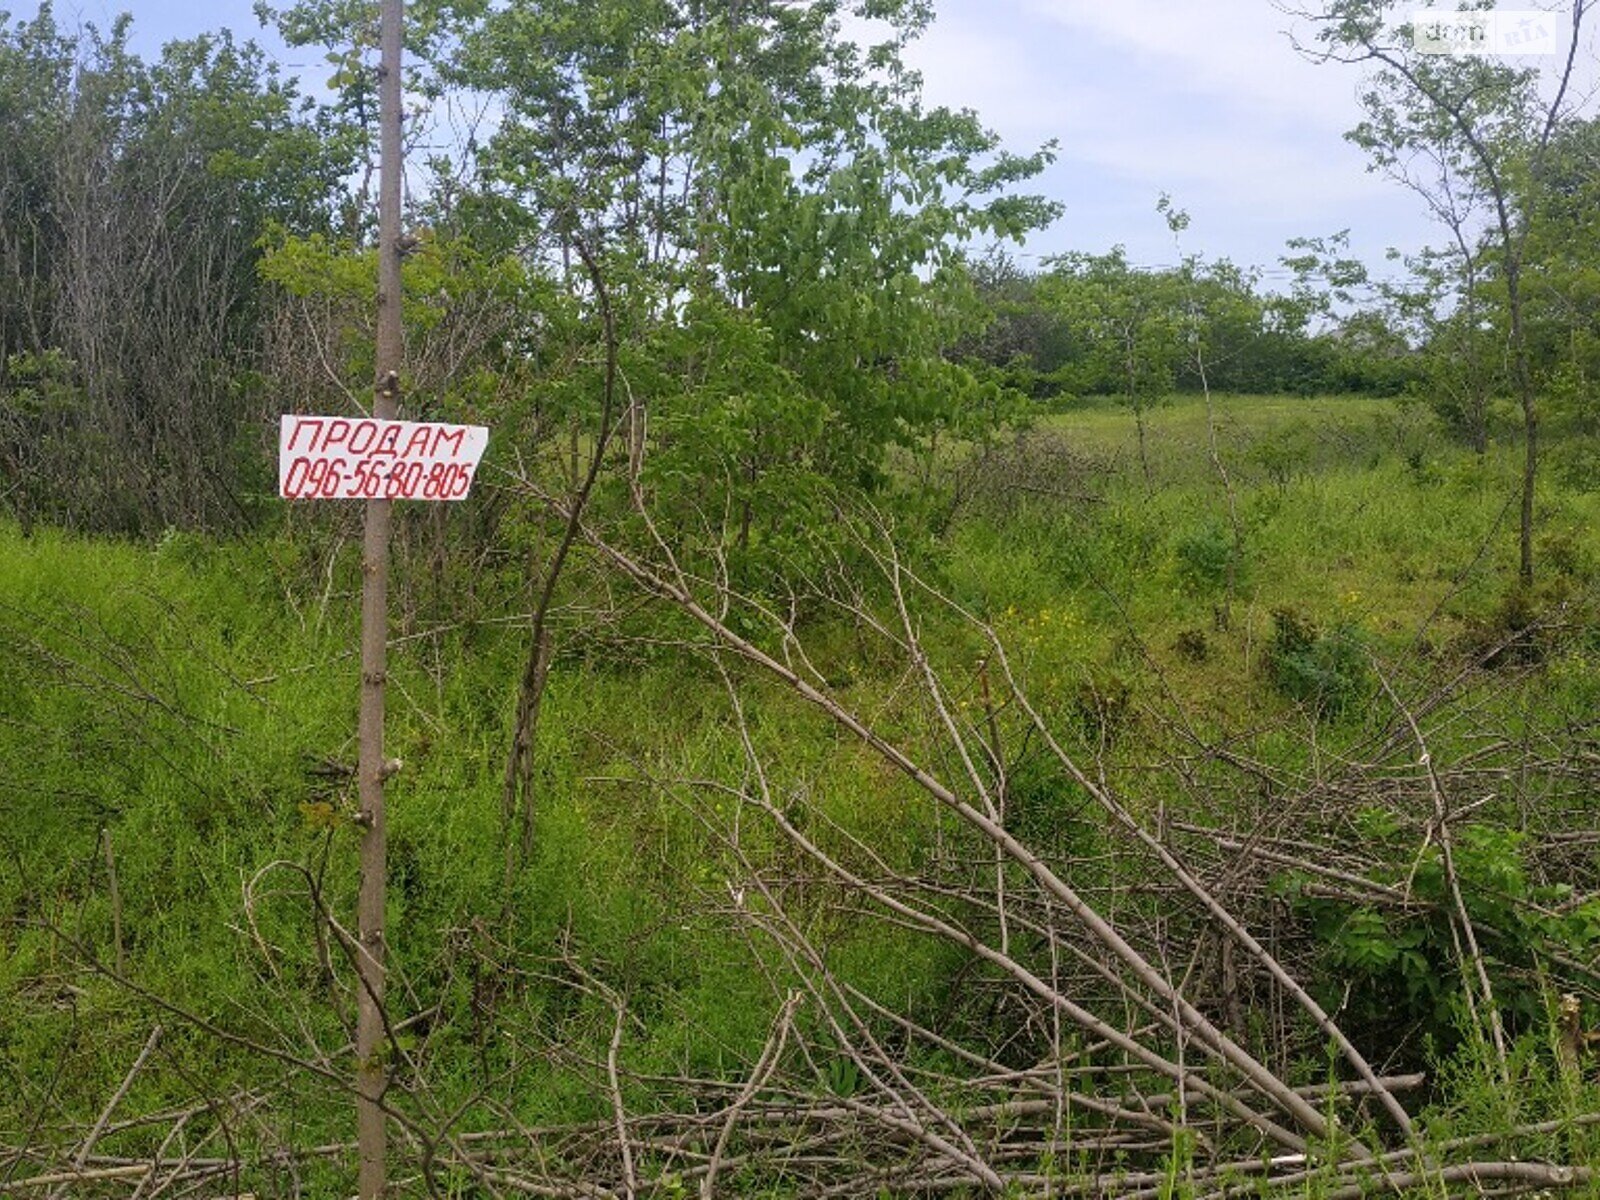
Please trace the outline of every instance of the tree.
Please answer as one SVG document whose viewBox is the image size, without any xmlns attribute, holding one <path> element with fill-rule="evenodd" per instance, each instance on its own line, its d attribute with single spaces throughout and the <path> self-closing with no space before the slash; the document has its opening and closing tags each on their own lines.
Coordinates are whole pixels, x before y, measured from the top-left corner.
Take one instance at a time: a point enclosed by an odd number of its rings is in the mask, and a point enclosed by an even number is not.
<svg viewBox="0 0 1600 1200">
<path fill-rule="evenodd" d="M 1146 444 L 1146 413 L 1171 392 L 1186 352 L 1182 335 L 1184 300 L 1179 283 L 1171 273 L 1138 271 L 1130 265 L 1120 244 L 1104 255 L 1073 253 L 1050 260 L 1051 271 L 1040 283 L 1041 299 L 1062 317 L 1085 331 L 1091 349 L 1082 367 L 1085 380 L 1118 393 L 1135 417 L 1141 468 L 1148 484 L 1151 477 Z"/>
<path fill-rule="evenodd" d="M 429 7 L 412 48 L 421 94 L 467 93 L 491 99 L 501 116 L 491 134 L 454 145 L 431 193 L 412 206 L 430 239 L 469 246 L 484 264 L 517 264 L 516 314 L 482 345 L 481 370 L 517 385 L 487 390 L 501 444 L 514 446 L 532 485 L 562 496 L 553 528 L 528 511 L 533 617 L 506 772 L 505 813 L 524 854 L 531 841 L 535 725 L 553 654 L 550 615 L 579 520 L 604 520 L 636 497 L 647 500 L 652 530 L 672 539 L 685 563 L 774 587 L 811 564 L 796 557 L 803 528 L 825 518 L 828 489 L 881 486 L 890 447 L 919 448 L 946 429 L 982 433 L 1007 415 L 1004 390 L 949 360 L 944 351 L 981 320 L 963 250 L 976 237 L 1017 237 L 1053 216 L 1056 207 L 1011 191 L 1047 163 L 1049 150 L 1021 157 L 1006 153 L 972 113 L 927 108 L 900 52 L 930 19 L 925 5 L 904 0 L 796 5 L 769 0 L 730 5 L 684 0 L 558 0 L 497 6 L 469 3 Z M 276 14 L 288 40 L 325 46 L 337 60 L 345 110 L 363 128 L 370 115 L 370 33 L 346 35 L 342 0 L 312 0 Z M 842 36 L 839 17 L 854 10 L 888 23 L 888 40 L 865 50 Z M 323 261 L 313 276 L 331 283 L 341 272 Z"/>
<path fill-rule="evenodd" d="M 1227 344 L 1227 337 L 1218 338 L 1218 329 L 1233 333 L 1236 326 L 1259 328 L 1262 310 L 1254 295 L 1253 279 L 1224 261 L 1209 269 L 1198 254 L 1183 254 L 1182 235 L 1190 223 L 1190 216 L 1163 193 L 1157 202 L 1157 211 L 1164 217 L 1181 261 L 1176 273 L 1185 292 L 1182 334 L 1186 349 L 1186 366 L 1192 369 L 1203 396 L 1206 419 L 1208 456 L 1223 490 L 1233 544 L 1226 564 L 1224 600 L 1217 614 L 1219 627 L 1229 627 L 1238 578 L 1244 555 L 1244 531 L 1239 517 L 1236 490 L 1220 451 L 1210 378 L 1218 357 L 1218 343 Z M 1247 342 L 1231 347 L 1234 358 L 1248 346 Z"/>
<path fill-rule="evenodd" d="M 1386 172 L 1414 192 L 1450 237 L 1444 250 L 1429 249 L 1405 259 L 1416 285 L 1408 296 L 1395 293 L 1396 307 L 1409 317 L 1417 339 L 1425 348 L 1423 381 L 1434 411 L 1481 456 L 1487 452 L 1489 401 L 1501 380 L 1497 376 L 1491 342 L 1493 300 L 1486 283 L 1493 268 L 1493 246 L 1484 242 L 1478 233 L 1493 214 L 1492 200 L 1482 185 L 1480 172 L 1462 169 L 1447 140 L 1443 145 L 1424 143 L 1412 146 L 1409 159 L 1380 154 L 1377 160 Z"/>
<path fill-rule="evenodd" d="M 838 0 L 800 7 L 768 0 L 728 6 L 658 0 L 649 4 L 563 2 L 498 9 L 465 26 L 446 76 L 500 97 L 507 117 L 481 150 L 473 207 L 495 214 L 514 251 L 534 268 L 555 274 L 585 307 L 604 304 L 607 362 L 620 361 L 628 404 L 611 409 L 611 386 L 591 387 L 576 420 L 599 421 L 589 445 L 604 448 L 607 420 L 627 421 L 629 492 L 649 499 L 654 530 L 674 539 L 684 560 L 770 588 L 812 565 L 802 531 L 826 517 L 828 488 L 879 486 L 888 447 L 920 445 L 949 428 L 978 433 L 1005 412 L 995 395 L 943 352 L 979 319 L 961 248 L 979 235 L 1017 237 L 1055 215 L 1055 207 L 1009 190 L 1041 169 L 1049 155 L 1010 156 L 972 113 L 926 108 L 899 53 L 929 20 L 921 4 L 879 3 L 855 7 L 891 23 L 891 39 L 866 51 L 840 36 Z M 531 729 L 551 652 L 540 627 L 530 650 L 507 781 L 507 812 L 531 779 Z M 531 803 L 524 797 L 522 842 L 530 843 Z M 570 544 L 571 520 L 555 544 Z"/>
<path fill-rule="evenodd" d="M 1401 170 L 1418 155 L 1426 155 L 1447 178 L 1463 178 L 1482 194 L 1490 211 L 1490 236 L 1505 297 L 1511 383 L 1522 413 L 1525 448 L 1519 533 L 1519 575 L 1525 584 L 1533 581 L 1533 533 L 1539 438 L 1539 405 L 1526 325 L 1524 276 L 1529 240 L 1539 220 L 1541 195 L 1549 180 L 1551 139 L 1569 111 L 1569 90 L 1591 0 L 1571 0 L 1567 8 L 1571 37 L 1551 95 L 1541 95 L 1538 70 L 1512 67 L 1485 57 L 1429 55 L 1418 51 L 1407 36 L 1410 28 L 1393 20 L 1399 6 L 1392 0 L 1334 0 L 1320 9 L 1294 13 L 1316 24 L 1316 47 L 1305 49 L 1316 60 L 1374 67 L 1362 99 L 1368 117 L 1347 136 L 1371 155 L 1376 169 Z M 1427 190 L 1434 211 L 1454 211 L 1450 199 L 1420 178 L 1413 185 Z"/>
<path fill-rule="evenodd" d="M 985 315 L 982 329 L 961 339 L 951 350 L 951 355 L 960 361 L 991 369 L 1008 385 L 1039 401 L 1053 394 L 1057 382 L 1051 377 L 1084 353 L 1083 333 L 1043 302 L 1038 292 L 1042 274 L 1025 269 L 997 245 L 969 263 L 973 286 Z"/>
<path fill-rule="evenodd" d="M 52 155 L 65 138 L 70 117 L 76 43 L 58 29 L 49 6 L 42 5 L 33 20 L 7 30 L 0 14 L 0 272 L 0 381 L 5 380 L 9 355 L 50 345 L 49 273 L 41 268 L 57 255 L 54 233 L 48 218 L 52 188 Z"/>
<path fill-rule="evenodd" d="M 603 253 L 624 330 L 666 336 L 681 354 L 695 322 L 748 327 L 735 341 L 758 353 L 816 412 L 774 439 L 756 427 L 737 434 L 737 462 L 723 462 L 727 477 L 755 488 L 767 472 L 801 460 L 835 479 L 874 481 L 886 447 L 968 419 L 973 380 L 942 352 L 979 320 L 961 250 L 979 236 L 1018 237 L 1054 216 L 1056 207 L 1010 190 L 1045 166 L 1049 150 L 1021 157 L 1005 153 L 972 113 L 922 107 L 918 78 L 904 67 L 899 53 L 930 19 L 923 5 L 902 2 L 847 6 L 835 0 L 800 7 L 768 0 L 729 6 L 681 2 L 591 4 L 565 2 L 490 11 L 464 31 L 447 76 L 500 97 L 508 116 L 479 154 L 479 202 L 497 206 L 518 234 L 519 252 L 569 274 L 574 236 Z M 673 391 L 692 404 L 694 368 L 716 358 L 707 350 L 677 357 L 690 371 L 635 400 L 672 423 Z M 840 35 L 839 16 L 853 7 L 889 23 L 893 36 L 866 51 Z M 774 414 L 755 403 L 739 421 L 770 424 Z"/>
<path fill-rule="evenodd" d="M 0 36 L 0 277 L 9 283 L 0 310 L 1 409 L 5 459 L 17 464 L 26 444 L 28 485 L 17 494 L 32 513 L 95 529 L 150 533 L 172 526 L 243 526 L 256 517 L 240 481 L 264 478 L 259 452 L 250 446 L 253 394 L 249 387 L 259 325 L 258 243 L 270 222 L 307 230 L 327 220 L 330 191 L 345 168 L 293 88 L 276 77 L 257 48 L 224 34 L 171 43 L 152 65 L 129 52 L 126 17 L 104 35 L 91 26 L 71 37 L 58 31 L 47 6 L 32 22 Z M 47 413 L 39 407 L 38 366 L 48 358 L 51 399 Z"/>
<path fill-rule="evenodd" d="M 1566 123 L 1555 134 L 1546 184 L 1537 197 L 1538 211 L 1529 240 L 1527 300 L 1529 335 L 1537 372 L 1551 393 L 1559 416 L 1569 419 L 1575 430 L 1590 435 L 1600 431 L 1600 304 L 1600 117 Z"/>
<path fill-rule="evenodd" d="M 1495 315 L 1502 311 L 1484 274 L 1479 247 L 1459 235 L 1455 245 L 1442 251 L 1426 250 L 1405 260 L 1415 282 L 1408 307 L 1414 316 L 1420 343 L 1421 386 L 1434 413 L 1480 457 L 1488 451 L 1491 398 L 1510 390 L 1502 362 L 1494 355 Z"/>
</svg>

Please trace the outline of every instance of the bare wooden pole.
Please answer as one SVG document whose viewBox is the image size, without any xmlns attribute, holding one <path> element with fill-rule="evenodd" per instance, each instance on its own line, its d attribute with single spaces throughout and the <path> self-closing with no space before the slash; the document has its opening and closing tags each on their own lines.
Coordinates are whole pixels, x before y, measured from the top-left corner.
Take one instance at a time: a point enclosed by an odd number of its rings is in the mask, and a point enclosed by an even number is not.
<svg viewBox="0 0 1600 1200">
<path fill-rule="evenodd" d="M 356 1048 L 357 1058 L 359 1189 L 360 1200 L 381 1200 L 386 1188 L 386 1128 L 382 1104 L 386 1081 L 384 1038 L 384 992 L 386 856 L 384 729 L 387 633 L 387 584 L 392 502 L 380 499 L 367 502 L 363 547 L 362 670 L 359 722 L 359 795 L 361 828 L 358 924 L 361 946 Z M 401 133 L 403 0 L 383 0 L 381 13 L 379 245 L 374 418 L 392 420 L 398 417 L 400 372 L 403 350 L 401 275 L 402 138 Z"/>
</svg>

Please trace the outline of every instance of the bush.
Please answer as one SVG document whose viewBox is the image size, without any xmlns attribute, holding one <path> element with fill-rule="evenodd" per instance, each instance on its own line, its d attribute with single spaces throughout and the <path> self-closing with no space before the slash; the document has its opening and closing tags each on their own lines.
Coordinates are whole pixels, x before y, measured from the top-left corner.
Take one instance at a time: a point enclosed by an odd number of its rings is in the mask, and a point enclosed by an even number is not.
<svg viewBox="0 0 1600 1200">
<path fill-rule="evenodd" d="M 1295 700 L 1312 704 L 1322 716 L 1339 717 L 1371 692 L 1372 678 L 1364 643 L 1358 630 L 1344 622 L 1324 632 L 1308 617 L 1292 609 L 1282 608 L 1273 611 L 1274 629 L 1268 655 L 1269 669 L 1274 683 L 1283 694 Z"/>
<path fill-rule="evenodd" d="M 1317 433 L 1305 419 L 1299 419 L 1256 442 L 1246 453 L 1246 460 L 1263 470 L 1271 481 L 1281 490 L 1298 477 L 1310 473 L 1315 463 L 1319 447 Z"/>
<path fill-rule="evenodd" d="M 1233 541 L 1228 531 L 1217 522 L 1210 522 L 1181 534 L 1174 548 L 1179 584 L 1190 594 L 1202 594 L 1219 590 L 1227 581 L 1228 571 L 1234 552 Z"/>
</svg>

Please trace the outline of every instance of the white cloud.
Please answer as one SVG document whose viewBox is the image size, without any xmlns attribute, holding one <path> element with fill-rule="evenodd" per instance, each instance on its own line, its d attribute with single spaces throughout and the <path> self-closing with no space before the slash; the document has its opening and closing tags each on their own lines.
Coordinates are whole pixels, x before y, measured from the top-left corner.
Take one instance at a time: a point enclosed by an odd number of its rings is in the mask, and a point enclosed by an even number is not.
<svg viewBox="0 0 1600 1200">
<path fill-rule="evenodd" d="M 1361 116 L 1355 99 L 1361 73 L 1348 67 L 1313 65 L 1300 57 L 1283 32 L 1290 19 L 1262 0 L 939 0 L 936 25 L 908 52 L 911 63 L 923 72 L 929 102 L 974 109 L 1016 150 L 1027 150 L 1052 137 L 1060 142 L 1060 162 L 1038 185 L 1069 205 L 1062 225 L 1034 241 L 1038 249 L 1103 248 L 1118 240 L 1159 256 L 1171 242 L 1153 208 L 1157 193 L 1168 190 L 1197 220 L 1189 241 L 1197 248 L 1251 262 L 1271 263 L 1291 233 L 1321 233 L 1367 220 L 1374 241 L 1415 244 L 1425 227 L 1408 196 L 1365 170 L 1365 157 L 1341 137 Z"/>
<path fill-rule="evenodd" d="M 1062 114 L 1089 114 L 1101 105 L 1095 90 L 1075 82 L 1073 72 L 1052 70 L 1049 55 L 1040 56 L 1038 43 L 1028 41 L 1025 29 L 971 20 L 959 5 L 949 5 L 949 16 L 942 14 L 930 31 L 909 49 L 907 60 L 925 76 L 925 96 L 931 103 L 976 110 L 987 124 L 1012 142 L 1041 141 L 1060 133 Z"/>
<path fill-rule="evenodd" d="M 1310 34 L 1267 0 L 1215 0 L 1175 4 L 1167 0 L 1021 0 L 1018 10 L 1029 17 L 1055 25 L 1098 43 L 1098 52 L 1123 54 L 1129 76 L 1163 78 L 1168 86 L 1188 91 L 1195 101 L 1219 102 L 1232 112 L 1250 113 L 1264 126 L 1299 122 L 1337 133 L 1359 117 L 1354 95 L 1359 77 L 1350 68 L 1316 65 L 1299 56 L 1289 38 L 1290 31 L 1306 40 Z"/>
</svg>

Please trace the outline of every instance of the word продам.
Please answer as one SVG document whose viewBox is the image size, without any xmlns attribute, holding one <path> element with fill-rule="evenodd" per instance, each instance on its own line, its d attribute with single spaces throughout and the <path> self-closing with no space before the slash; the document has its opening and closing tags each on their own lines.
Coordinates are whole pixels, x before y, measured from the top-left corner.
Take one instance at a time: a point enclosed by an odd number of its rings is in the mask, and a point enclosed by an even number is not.
<svg viewBox="0 0 1600 1200">
<path fill-rule="evenodd" d="M 285 414 L 280 421 L 279 494 L 286 499 L 391 499 L 456 500 L 465 498 L 488 440 L 487 427 Z"/>
</svg>

